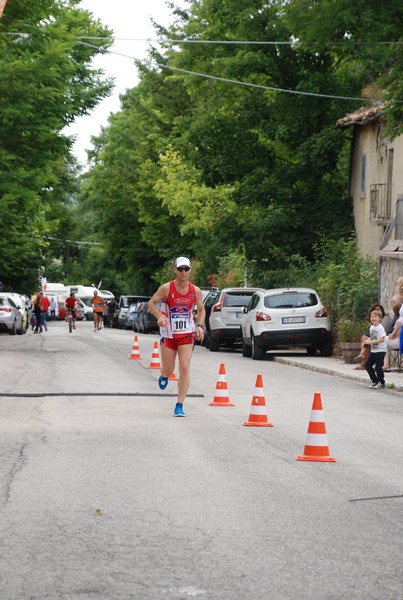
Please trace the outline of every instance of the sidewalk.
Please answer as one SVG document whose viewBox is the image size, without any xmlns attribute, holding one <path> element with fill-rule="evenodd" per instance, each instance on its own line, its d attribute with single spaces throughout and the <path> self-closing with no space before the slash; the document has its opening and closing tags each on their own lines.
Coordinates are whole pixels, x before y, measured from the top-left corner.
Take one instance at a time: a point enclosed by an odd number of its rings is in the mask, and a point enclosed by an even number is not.
<svg viewBox="0 0 403 600">
<path fill-rule="evenodd" d="M 301 351 L 301 353 L 284 351 L 279 354 L 273 355 L 273 361 L 330 375 L 362 382 L 368 385 L 370 384 L 368 373 L 364 370 L 355 370 L 355 364 L 346 364 L 342 358 L 331 357 L 327 358 L 318 356 L 309 356 Z M 403 392 L 403 372 L 393 368 L 390 373 L 385 373 L 385 378 L 386 386 L 394 384 L 394 390 Z"/>
</svg>

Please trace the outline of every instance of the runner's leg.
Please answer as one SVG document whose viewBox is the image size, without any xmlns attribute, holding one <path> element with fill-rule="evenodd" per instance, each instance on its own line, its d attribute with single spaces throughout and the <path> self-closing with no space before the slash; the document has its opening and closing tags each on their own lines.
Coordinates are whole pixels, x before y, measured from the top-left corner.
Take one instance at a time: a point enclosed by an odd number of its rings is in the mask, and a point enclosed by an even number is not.
<svg viewBox="0 0 403 600">
<path fill-rule="evenodd" d="M 190 382 L 190 364 L 192 356 L 193 344 L 184 344 L 178 346 L 179 369 L 178 392 L 178 402 L 183 403 L 186 397 L 189 388 Z"/>
<path fill-rule="evenodd" d="M 177 351 L 173 349 L 167 347 L 163 344 L 160 345 L 161 355 L 161 376 L 168 378 L 174 371 Z"/>
</svg>

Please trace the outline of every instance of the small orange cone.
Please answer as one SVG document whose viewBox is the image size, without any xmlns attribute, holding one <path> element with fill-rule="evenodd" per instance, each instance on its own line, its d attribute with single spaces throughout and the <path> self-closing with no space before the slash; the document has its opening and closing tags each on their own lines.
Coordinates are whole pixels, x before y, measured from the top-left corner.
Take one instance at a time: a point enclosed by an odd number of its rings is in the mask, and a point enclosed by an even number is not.
<svg viewBox="0 0 403 600">
<path fill-rule="evenodd" d="M 315 393 L 311 413 L 311 417 L 308 428 L 307 436 L 304 449 L 304 454 L 297 457 L 296 460 L 304 461 L 327 462 L 336 462 L 335 458 L 330 456 L 329 452 L 326 429 L 320 393 Z"/>
<path fill-rule="evenodd" d="M 225 367 L 223 363 L 220 366 L 218 379 L 216 385 L 216 390 L 213 402 L 209 403 L 210 406 L 235 406 L 230 401 L 228 394 L 228 384 L 227 386 Z"/>
<path fill-rule="evenodd" d="M 161 367 L 160 363 L 159 354 L 158 344 L 159 343 L 155 342 L 151 360 L 150 364 L 148 368 L 149 369 L 160 369 Z"/>
<path fill-rule="evenodd" d="M 244 426 L 271 427 L 274 425 L 268 421 L 266 405 L 264 392 L 263 387 L 262 375 L 258 374 L 256 379 L 255 390 L 254 395 L 252 399 L 249 417 L 248 421 L 243 423 Z"/>
<path fill-rule="evenodd" d="M 168 380 L 171 381 L 178 381 L 178 377 L 176 375 L 174 371 L 169 377 Z"/>
<path fill-rule="evenodd" d="M 141 360 L 142 358 L 140 355 L 137 336 L 135 336 L 134 339 L 134 343 L 133 343 L 131 355 L 129 357 L 130 360 Z"/>
</svg>

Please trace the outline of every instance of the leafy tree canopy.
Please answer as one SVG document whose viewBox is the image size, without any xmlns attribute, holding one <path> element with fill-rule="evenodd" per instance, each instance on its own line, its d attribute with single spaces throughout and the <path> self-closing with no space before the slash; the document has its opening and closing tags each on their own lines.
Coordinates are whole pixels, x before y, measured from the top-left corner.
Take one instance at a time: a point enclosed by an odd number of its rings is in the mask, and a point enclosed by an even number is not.
<svg viewBox="0 0 403 600">
<path fill-rule="evenodd" d="M 92 57 L 111 44 L 110 32 L 97 21 L 93 20 L 89 13 L 80 9 L 78 0 L 61 2 L 54 0 L 14 0 L 8 3 L 0 21 L 0 93 L 1 101 L 0 124 L 0 252 L 1 278 L 7 287 L 28 291 L 37 281 L 51 239 L 67 233 L 70 228 L 66 212 L 77 175 L 70 152 L 72 140 L 62 132 L 64 127 L 80 115 L 88 113 L 101 99 L 110 93 L 111 83 L 102 77 L 102 73 L 91 66 Z M 103 36 L 98 49 L 84 45 L 79 38 L 84 35 Z"/>
</svg>

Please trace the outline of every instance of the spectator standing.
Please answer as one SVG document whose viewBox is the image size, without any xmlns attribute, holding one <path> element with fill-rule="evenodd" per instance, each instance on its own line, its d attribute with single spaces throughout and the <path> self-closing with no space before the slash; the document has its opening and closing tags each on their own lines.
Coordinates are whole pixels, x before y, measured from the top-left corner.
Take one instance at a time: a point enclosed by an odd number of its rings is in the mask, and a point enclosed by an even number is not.
<svg viewBox="0 0 403 600">
<path fill-rule="evenodd" d="M 103 321 L 103 325 L 106 329 L 108 326 L 109 317 L 108 306 L 106 302 L 104 302 L 103 305 L 102 315 Z"/>
<path fill-rule="evenodd" d="M 354 369 L 359 370 L 366 370 L 366 361 L 368 357 L 369 351 L 369 347 L 367 343 L 370 339 L 370 335 L 369 330 L 363 334 L 361 338 L 361 347 L 360 354 L 355 357 L 355 360 L 359 360 L 362 362 Z M 377 310 L 381 311 L 382 315 L 382 321 L 381 323 L 385 329 L 391 320 L 389 316 L 385 312 L 383 306 L 378 303 L 374 303 L 368 310 L 368 321 L 371 322 L 371 315 L 372 311 Z"/>
<path fill-rule="evenodd" d="M 41 303 L 40 305 L 42 292 L 38 291 L 33 297 L 33 310 L 35 318 L 35 327 L 34 332 L 35 334 L 42 333 L 42 320 Z"/>
<path fill-rule="evenodd" d="M 108 303 L 108 327 L 114 327 L 115 315 L 116 306 L 117 306 L 115 299 L 111 299 Z"/>
<path fill-rule="evenodd" d="M 50 305 L 50 319 L 53 321 L 57 320 L 56 319 L 57 301 L 56 296 L 53 296 Z"/>
<path fill-rule="evenodd" d="M 26 306 L 28 315 L 28 323 L 30 323 L 32 327 L 32 331 L 34 328 L 34 326 L 32 322 L 32 313 L 33 309 L 32 296 L 31 294 L 27 294 L 25 302 Z"/>
<path fill-rule="evenodd" d="M 48 311 L 50 307 L 50 303 L 51 304 L 49 299 L 45 294 L 41 293 L 40 302 L 42 321 L 42 325 L 47 333 L 48 329 L 47 324 Z"/>
<path fill-rule="evenodd" d="M 385 383 L 383 367 L 384 359 L 386 353 L 387 347 L 385 339 L 386 335 L 385 330 L 381 323 L 382 317 L 382 312 L 379 310 L 375 310 L 371 312 L 370 319 L 371 319 L 370 338 L 365 344 L 370 347 L 370 352 L 366 362 L 366 369 L 372 382 L 371 388 L 376 389 L 385 388 Z"/>
</svg>

